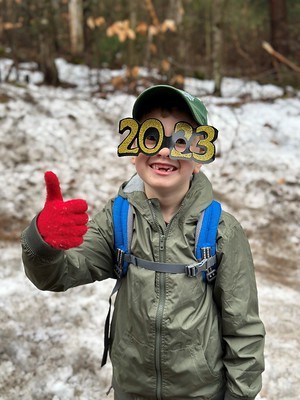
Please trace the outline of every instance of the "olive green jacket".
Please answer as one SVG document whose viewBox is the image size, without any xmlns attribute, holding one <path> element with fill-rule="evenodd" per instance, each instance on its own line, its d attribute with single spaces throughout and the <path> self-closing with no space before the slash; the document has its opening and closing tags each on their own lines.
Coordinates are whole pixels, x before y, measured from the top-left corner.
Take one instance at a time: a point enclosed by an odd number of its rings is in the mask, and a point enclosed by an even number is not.
<svg viewBox="0 0 300 400">
<path fill-rule="evenodd" d="M 183 274 L 161 273 L 129 265 L 127 276 L 123 280 L 116 299 L 112 325 L 112 343 L 110 353 L 113 369 L 113 379 L 119 390 L 131 399 L 175 400 L 192 399 L 254 399 L 261 388 L 261 375 L 264 368 L 263 354 L 264 338 L 264 327 L 259 317 L 256 285 L 252 257 L 248 242 L 240 225 L 231 215 L 223 211 L 219 225 L 217 243 L 218 273 L 214 284 L 203 283 L 200 275 L 191 279 Z M 114 277 L 113 272 L 114 253 L 113 249 L 112 200 L 91 221 L 83 244 L 78 248 L 60 251 L 48 246 L 39 235 L 34 221 L 22 234 L 23 258 L 26 275 L 40 290 L 64 291 L 72 287 Z M 196 225 L 200 211 L 206 208 L 213 198 L 211 184 L 201 171 L 193 177 L 190 188 L 177 212 L 168 225 L 164 222 L 157 199 L 148 199 L 143 190 L 143 183 L 137 175 L 121 187 L 120 193 L 128 198 L 133 207 L 134 213 L 132 252 L 137 257 L 154 261 L 190 264 L 195 261 L 194 250 Z M 219 398 L 216 393 L 224 393 Z"/>
</svg>

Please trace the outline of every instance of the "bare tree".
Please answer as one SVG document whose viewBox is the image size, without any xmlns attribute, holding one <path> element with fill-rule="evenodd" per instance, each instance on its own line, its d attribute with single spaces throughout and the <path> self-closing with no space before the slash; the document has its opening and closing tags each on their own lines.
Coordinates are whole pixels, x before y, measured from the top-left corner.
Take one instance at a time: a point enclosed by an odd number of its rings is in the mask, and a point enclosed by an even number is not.
<svg viewBox="0 0 300 400">
<path fill-rule="evenodd" d="M 147 43 L 147 47 L 145 59 L 145 64 L 148 68 L 150 66 L 151 56 L 152 56 L 151 47 L 152 49 L 155 47 L 157 52 L 157 47 L 153 46 L 154 36 L 159 31 L 160 23 L 154 4 L 152 0 L 144 0 L 144 4 L 147 11 L 149 15 L 151 23 L 151 27 L 148 31 Z M 160 49 L 160 45 L 158 42 L 159 46 L 158 52 Z"/>
<path fill-rule="evenodd" d="M 68 7 L 69 5 L 69 25 L 70 31 L 71 51 L 74 55 L 83 53 L 84 47 L 84 42 L 83 19 L 83 0 L 69 0 Z"/>
<path fill-rule="evenodd" d="M 174 25 L 174 30 L 170 34 L 173 39 L 174 44 L 174 37 L 176 40 L 177 51 L 176 58 L 174 57 L 173 63 L 170 65 L 170 69 L 167 73 L 167 78 L 171 84 L 183 89 L 184 85 L 184 74 L 187 69 L 188 71 L 188 62 L 189 56 L 185 38 L 186 38 L 186 33 L 183 24 L 184 11 L 183 4 L 182 0 L 169 0 L 168 6 L 166 14 L 166 20 L 171 21 Z M 166 35 L 166 44 L 168 48 L 168 35 Z"/>
<path fill-rule="evenodd" d="M 226 6 L 227 0 L 212 0 L 211 3 L 212 10 L 211 14 L 212 18 L 212 72 L 214 83 L 214 94 L 221 97 L 222 68 L 222 60 L 223 38 L 223 30 L 224 14 L 224 10 Z"/>
<path fill-rule="evenodd" d="M 60 84 L 59 74 L 55 62 L 56 53 L 55 44 L 55 25 L 53 12 L 52 3 L 46 0 L 42 0 L 39 4 L 39 8 L 38 10 L 39 16 L 37 24 L 38 32 L 38 57 L 40 68 L 44 76 L 44 83 L 50 85 L 56 86 Z"/>
<path fill-rule="evenodd" d="M 138 1 L 136 0 L 129 0 L 127 4 L 129 11 L 129 25 L 132 30 L 135 30 L 137 23 L 137 17 Z M 131 68 L 138 64 L 136 50 L 136 41 L 134 40 L 128 40 L 128 67 Z"/>
<path fill-rule="evenodd" d="M 287 7 L 287 0 L 269 0 L 270 25 L 271 31 L 271 44 L 275 50 L 284 55 L 288 57 L 289 51 L 288 30 Z"/>
</svg>

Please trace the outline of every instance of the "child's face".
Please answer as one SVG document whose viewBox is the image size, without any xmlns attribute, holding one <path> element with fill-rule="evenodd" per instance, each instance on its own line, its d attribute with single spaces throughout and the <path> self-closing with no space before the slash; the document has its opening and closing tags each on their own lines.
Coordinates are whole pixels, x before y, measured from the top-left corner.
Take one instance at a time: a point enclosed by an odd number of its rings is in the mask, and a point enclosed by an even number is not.
<svg viewBox="0 0 300 400">
<path fill-rule="evenodd" d="M 143 179 L 145 186 L 145 191 L 148 197 L 154 197 L 163 192 L 178 192 L 185 193 L 189 190 L 190 179 L 193 173 L 198 173 L 202 165 L 188 160 L 175 160 L 169 158 L 170 150 L 165 147 L 160 150 L 155 156 L 148 156 L 142 153 L 132 159 L 134 165 L 139 176 Z M 171 136 L 174 131 L 175 124 L 179 121 L 189 122 L 193 127 L 197 127 L 197 123 L 187 114 L 177 110 L 171 112 L 166 112 L 159 109 L 155 109 L 144 116 L 142 122 L 147 119 L 154 118 L 160 120 L 164 127 L 166 136 Z"/>
</svg>

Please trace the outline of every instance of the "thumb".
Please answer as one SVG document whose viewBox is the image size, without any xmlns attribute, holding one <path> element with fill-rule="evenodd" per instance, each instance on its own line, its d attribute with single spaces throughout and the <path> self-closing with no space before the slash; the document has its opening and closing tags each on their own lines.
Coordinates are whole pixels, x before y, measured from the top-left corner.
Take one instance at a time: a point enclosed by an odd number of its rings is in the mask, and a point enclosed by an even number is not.
<svg viewBox="0 0 300 400">
<path fill-rule="evenodd" d="M 63 201 L 63 198 L 61 193 L 60 184 L 57 176 L 51 171 L 47 171 L 44 176 L 46 187 L 46 194 L 47 192 L 46 203 L 47 201 L 51 201 L 58 200 Z"/>
</svg>

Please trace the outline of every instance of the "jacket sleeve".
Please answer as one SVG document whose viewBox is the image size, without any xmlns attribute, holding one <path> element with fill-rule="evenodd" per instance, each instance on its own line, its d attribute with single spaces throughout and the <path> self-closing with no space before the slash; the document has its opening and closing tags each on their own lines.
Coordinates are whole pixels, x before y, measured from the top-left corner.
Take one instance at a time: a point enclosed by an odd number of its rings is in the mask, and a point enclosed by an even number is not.
<svg viewBox="0 0 300 400">
<path fill-rule="evenodd" d="M 36 287 L 42 290 L 59 291 L 64 291 L 72 287 L 94 282 L 95 281 L 113 277 L 113 231 L 111 215 L 111 201 L 107 206 L 90 221 L 88 225 L 88 230 L 84 237 L 84 241 L 81 246 L 64 251 L 58 250 L 50 246 L 43 240 L 38 231 L 36 224 L 36 218 L 32 221 L 30 225 L 22 234 L 21 240 L 22 248 L 22 258 L 26 275 Z"/>
<path fill-rule="evenodd" d="M 249 400 L 254 399 L 261 389 L 262 375 L 264 368 L 264 339 L 265 333 L 264 326 L 259 316 L 257 290 L 252 255 L 248 241 L 240 224 L 229 214 L 223 212 L 218 232 L 217 255 L 219 262 L 219 267 L 214 289 L 214 296 L 220 312 L 221 318 L 224 352 L 224 364 L 227 380 L 227 388 L 225 400 L 245 399 Z"/>
</svg>

